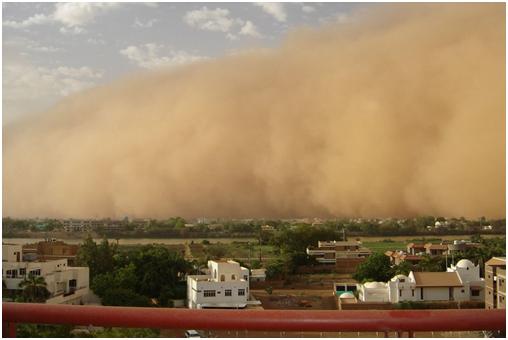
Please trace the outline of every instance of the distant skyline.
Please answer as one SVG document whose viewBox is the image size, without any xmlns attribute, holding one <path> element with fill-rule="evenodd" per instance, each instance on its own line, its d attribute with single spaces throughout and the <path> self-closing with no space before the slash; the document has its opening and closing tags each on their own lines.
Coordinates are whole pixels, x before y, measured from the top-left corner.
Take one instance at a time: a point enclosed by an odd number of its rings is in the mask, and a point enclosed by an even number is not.
<svg viewBox="0 0 508 340">
<path fill-rule="evenodd" d="M 277 47 L 288 31 L 299 26 L 319 26 L 325 22 L 346 21 L 351 10 L 355 7 L 368 5 L 349 3 L 89 3 L 76 3 L 3 3 L 3 124 L 8 123 L 28 113 L 47 109 L 65 96 L 96 85 L 104 84 L 130 73 L 162 67 L 172 67 L 207 58 L 216 58 L 244 49 Z"/>
</svg>

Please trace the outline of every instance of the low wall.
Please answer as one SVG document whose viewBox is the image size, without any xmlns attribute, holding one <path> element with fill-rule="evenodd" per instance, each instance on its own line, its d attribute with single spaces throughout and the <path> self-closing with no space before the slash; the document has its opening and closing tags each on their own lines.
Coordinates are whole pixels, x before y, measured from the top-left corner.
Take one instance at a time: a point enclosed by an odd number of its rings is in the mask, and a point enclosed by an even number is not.
<svg viewBox="0 0 508 340">
<path fill-rule="evenodd" d="M 403 303 L 396 304 L 388 303 L 365 302 L 351 303 L 341 303 L 339 298 L 337 300 L 337 308 L 343 310 L 382 310 L 405 309 L 481 309 L 485 308 L 484 302 L 478 301 L 468 301 L 464 302 L 448 301 L 421 302 Z"/>
</svg>

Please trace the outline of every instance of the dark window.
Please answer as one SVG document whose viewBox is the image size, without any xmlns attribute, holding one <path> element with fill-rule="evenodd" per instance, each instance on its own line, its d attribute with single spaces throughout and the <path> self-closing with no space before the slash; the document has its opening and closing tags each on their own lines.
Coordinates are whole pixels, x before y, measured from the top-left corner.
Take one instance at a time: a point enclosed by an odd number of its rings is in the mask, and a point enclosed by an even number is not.
<svg viewBox="0 0 508 340">
<path fill-rule="evenodd" d="M 26 268 L 20 268 L 19 271 L 20 276 L 25 276 L 26 274 Z"/>
<path fill-rule="evenodd" d="M 69 280 L 69 289 L 74 289 L 74 291 L 77 287 L 77 281 L 76 279 L 73 279 Z"/>
<path fill-rule="evenodd" d="M 412 295 L 414 298 L 414 289 L 412 289 Z"/>
<path fill-rule="evenodd" d="M 29 272 L 29 276 L 36 276 L 36 277 L 41 275 L 41 270 L 39 269 L 34 269 L 36 270 L 32 270 Z"/>
<path fill-rule="evenodd" d="M 403 290 L 399 289 L 399 297 L 403 296 L 402 295 L 402 291 Z"/>
<path fill-rule="evenodd" d="M 471 295 L 476 297 L 480 295 L 480 290 L 476 289 L 472 289 L 471 291 Z"/>
<path fill-rule="evenodd" d="M 204 297 L 215 297 L 216 295 L 216 291 L 214 290 L 204 290 Z"/>
<path fill-rule="evenodd" d="M 232 290 L 230 289 L 226 289 L 225 292 L 225 296 L 232 296 Z"/>
<path fill-rule="evenodd" d="M 245 296 L 245 289 L 238 289 L 238 296 Z"/>
</svg>

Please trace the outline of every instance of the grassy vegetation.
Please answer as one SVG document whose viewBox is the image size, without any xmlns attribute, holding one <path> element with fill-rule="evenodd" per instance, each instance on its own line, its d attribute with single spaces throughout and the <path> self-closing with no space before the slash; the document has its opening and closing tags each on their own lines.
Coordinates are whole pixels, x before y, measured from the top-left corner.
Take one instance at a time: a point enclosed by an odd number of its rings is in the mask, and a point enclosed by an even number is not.
<svg viewBox="0 0 508 340">
<path fill-rule="evenodd" d="M 401 241 L 383 240 L 384 241 L 372 242 L 363 242 L 363 246 L 370 249 L 374 252 L 379 252 L 383 253 L 389 250 L 405 250 L 408 242 Z"/>
</svg>

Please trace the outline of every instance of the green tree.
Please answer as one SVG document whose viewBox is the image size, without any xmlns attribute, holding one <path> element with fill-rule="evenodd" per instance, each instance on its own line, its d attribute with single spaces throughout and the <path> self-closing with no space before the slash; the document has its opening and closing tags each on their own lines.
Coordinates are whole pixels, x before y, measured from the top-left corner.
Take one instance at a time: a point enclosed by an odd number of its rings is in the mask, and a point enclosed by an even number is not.
<svg viewBox="0 0 508 340">
<path fill-rule="evenodd" d="M 407 276 L 413 269 L 413 265 L 409 262 L 408 261 L 404 261 L 397 265 L 396 265 L 392 267 L 393 273 L 393 275 L 397 275 L 402 274 Z"/>
<path fill-rule="evenodd" d="M 161 246 L 145 246 L 133 260 L 136 270 L 137 284 L 136 291 L 140 294 L 150 297 L 159 298 L 163 287 L 171 287 L 175 292 L 179 290 L 177 287 L 179 282 L 185 280 L 185 274 L 192 270 L 191 264 L 183 259 L 180 254 Z"/>
<path fill-rule="evenodd" d="M 108 328 L 103 330 L 97 331 L 93 331 L 91 335 L 96 338 L 156 338 L 160 336 L 160 331 L 156 329 L 136 328 Z"/>
<path fill-rule="evenodd" d="M 353 279 L 359 282 L 376 281 L 381 282 L 385 282 L 394 276 L 394 272 L 390 265 L 390 261 L 388 257 L 381 253 L 375 253 L 370 255 L 366 260 L 357 267 L 356 271 L 353 275 Z"/>
<path fill-rule="evenodd" d="M 47 288 L 47 285 L 43 277 L 37 276 L 29 276 L 19 283 L 19 287 L 22 288 L 22 297 L 24 302 L 29 302 L 42 303 L 46 301 L 49 297 L 50 293 Z"/>
<path fill-rule="evenodd" d="M 430 272 L 438 272 L 445 271 L 446 269 L 446 261 L 444 257 L 440 256 L 430 256 L 426 254 L 424 254 L 422 260 L 417 264 L 415 269 L 419 271 Z"/>
<path fill-rule="evenodd" d="M 121 288 L 110 288 L 103 293 L 101 297 L 102 304 L 108 306 L 127 306 L 142 307 L 146 307 L 150 305 L 149 299 L 145 296 L 138 294 L 131 289 Z"/>
<path fill-rule="evenodd" d="M 20 338 L 69 338 L 73 336 L 70 333 L 72 326 L 68 325 L 47 325 L 25 324 L 16 324 L 16 336 Z"/>
<path fill-rule="evenodd" d="M 115 266 L 115 256 L 117 253 L 117 246 L 109 243 L 107 239 L 103 239 L 101 243 L 98 246 L 89 234 L 88 236 L 80 247 L 77 256 L 78 264 L 89 267 L 91 281 L 97 275 L 113 271 Z"/>
</svg>

